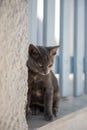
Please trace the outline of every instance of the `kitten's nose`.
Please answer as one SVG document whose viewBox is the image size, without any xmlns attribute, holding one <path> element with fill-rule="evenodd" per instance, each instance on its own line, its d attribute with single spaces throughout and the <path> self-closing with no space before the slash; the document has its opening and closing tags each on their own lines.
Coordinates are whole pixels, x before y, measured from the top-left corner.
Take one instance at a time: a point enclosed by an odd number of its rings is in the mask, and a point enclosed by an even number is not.
<svg viewBox="0 0 87 130">
<path fill-rule="evenodd" d="M 44 74 L 48 74 L 48 70 L 46 68 L 44 71 Z"/>
</svg>

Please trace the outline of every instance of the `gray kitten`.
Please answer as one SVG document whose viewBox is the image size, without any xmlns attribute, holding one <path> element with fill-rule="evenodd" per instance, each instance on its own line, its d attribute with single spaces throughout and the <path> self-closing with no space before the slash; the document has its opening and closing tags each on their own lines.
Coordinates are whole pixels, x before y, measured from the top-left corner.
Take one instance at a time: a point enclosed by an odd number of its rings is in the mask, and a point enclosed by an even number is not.
<svg viewBox="0 0 87 130">
<path fill-rule="evenodd" d="M 28 87 L 27 100 L 26 113 L 26 117 L 28 117 L 29 113 L 30 110 L 31 112 L 31 113 L 35 115 L 43 111 L 45 119 L 49 121 L 53 120 L 53 116 L 57 116 L 59 100 L 59 89 L 57 80 L 51 69 L 53 69 L 52 68 L 54 61 L 54 57 L 56 54 L 57 50 L 59 47 L 60 46 L 47 47 L 39 46 L 35 46 L 32 44 L 30 44 L 28 54 L 29 52 L 28 62 L 27 60 L 28 74 Z"/>
</svg>

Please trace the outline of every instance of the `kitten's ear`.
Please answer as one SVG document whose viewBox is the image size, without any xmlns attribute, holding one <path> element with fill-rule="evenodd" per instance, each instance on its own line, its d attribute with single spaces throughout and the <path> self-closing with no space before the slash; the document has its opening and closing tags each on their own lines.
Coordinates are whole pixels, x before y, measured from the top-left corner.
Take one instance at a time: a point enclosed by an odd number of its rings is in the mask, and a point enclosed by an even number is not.
<svg viewBox="0 0 87 130">
<path fill-rule="evenodd" d="M 59 44 L 58 46 L 48 47 L 50 54 L 51 55 L 56 55 L 57 51 L 60 46 Z"/>
<path fill-rule="evenodd" d="M 39 55 L 39 51 L 37 47 L 36 47 L 32 44 L 30 44 L 29 47 L 29 55 L 33 57 L 33 58 L 37 58 Z"/>
</svg>

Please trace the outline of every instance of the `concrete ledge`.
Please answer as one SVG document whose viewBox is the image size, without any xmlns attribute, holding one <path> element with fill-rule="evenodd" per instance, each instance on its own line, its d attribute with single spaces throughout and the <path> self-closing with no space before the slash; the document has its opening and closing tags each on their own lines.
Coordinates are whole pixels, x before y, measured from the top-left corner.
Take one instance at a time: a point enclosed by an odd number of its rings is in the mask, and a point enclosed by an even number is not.
<svg viewBox="0 0 87 130">
<path fill-rule="evenodd" d="M 71 114 L 69 114 L 69 115 L 55 121 L 44 126 L 37 129 L 35 130 L 87 130 L 87 107 L 84 108 L 78 111 L 74 112 Z"/>
<path fill-rule="evenodd" d="M 76 127 L 78 121 L 80 122 L 80 120 L 79 121 L 80 117 L 80 115 L 82 116 L 82 114 L 85 115 L 83 111 L 85 107 L 86 110 L 87 106 L 87 95 L 83 95 L 83 96 L 76 97 L 74 98 L 72 97 L 61 99 L 59 107 L 58 117 L 53 120 L 55 121 L 51 122 L 51 123 L 44 120 L 44 115 L 42 114 L 36 116 L 32 116 L 32 114 L 29 119 L 29 130 L 39 130 L 43 128 L 44 130 L 46 126 L 47 129 L 51 128 L 49 129 L 56 130 L 54 129 L 61 130 L 57 128 L 61 127 L 59 128 L 63 127 L 65 128 L 70 127 L 71 129 L 71 130 L 75 129 L 73 127 L 75 127 L 76 130 L 77 130 Z M 86 130 L 84 129 L 83 128 L 84 125 L 85 127 L 84 123 L 86 122 L 83 122 L 83 118 L 85 120 L 86 117 L 82 117 L 81 125 L 82 125 L 82 130 Z M 72 123 L 70 122 L 73 122 L 73 125 L 71 125 Z M 77 120 L 77 117 L 79 118 Z M 64 123 L 65 121 L 65 125 Z"/>
</svg>

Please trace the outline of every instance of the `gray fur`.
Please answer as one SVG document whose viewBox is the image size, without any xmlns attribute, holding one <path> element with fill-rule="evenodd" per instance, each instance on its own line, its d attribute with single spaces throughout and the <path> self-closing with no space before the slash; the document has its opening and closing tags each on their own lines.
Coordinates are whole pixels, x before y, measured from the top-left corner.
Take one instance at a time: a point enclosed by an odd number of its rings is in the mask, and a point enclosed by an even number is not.
<svg viewBox="0 0 87 130">
<path fill-rule="evenodd" d="M 55 56 L 57 51 L 59 47 L 60 46 L 48 47 L 38 46 L 34 46 L 32 43 L 29 47 L 29 55 L 27 63 L 28 71 L 28 87 L 27 102 L 26 111 L 26 115 L 27 117 L 29 113 L 29 109 L 32 113 L 33 114 L 38 114 L 38 113 L 43 111 L 44 112 L 44 116 L 46 120 L 53 120 L 53 116 L 57 116 L 58 107 L 59 101 L 59 91 L 58 82 L 55 76 L 52 71 L 52 67 L 54 62 L 54 56 Z"/>
</svg>

